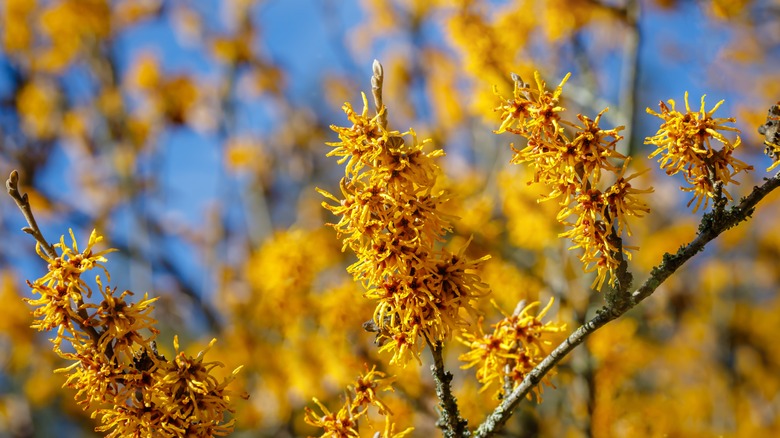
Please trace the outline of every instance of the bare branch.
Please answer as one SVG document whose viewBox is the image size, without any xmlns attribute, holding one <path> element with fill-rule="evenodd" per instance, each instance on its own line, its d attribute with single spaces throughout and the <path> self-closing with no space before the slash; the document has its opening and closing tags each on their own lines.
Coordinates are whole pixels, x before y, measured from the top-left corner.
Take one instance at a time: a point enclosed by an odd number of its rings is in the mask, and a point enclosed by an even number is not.
<svg viewBox="0 0 780 438">
<path fill-rule="evenodd" d="M 52 245 L 45 239 L 40 230 L 35 219 L 26 193 L 20 193 L 18 189 L 18 182 L 19 178 L 17 170 L 12 170 L 6 182 L 7 193 L 13 198 L 26 220 L 29 226 L 22 228 L 22 231 L 33 236 L 48 257 L 53 259 L 58 256 Z"/>
</svg>

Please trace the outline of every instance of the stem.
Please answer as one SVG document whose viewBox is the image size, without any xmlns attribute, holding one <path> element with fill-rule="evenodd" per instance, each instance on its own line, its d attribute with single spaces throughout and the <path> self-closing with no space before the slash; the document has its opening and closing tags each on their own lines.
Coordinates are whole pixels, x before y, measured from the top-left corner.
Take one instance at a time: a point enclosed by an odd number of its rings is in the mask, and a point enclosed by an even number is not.
<svg viewBox="0 0 780 438">
<path fill-rule="evenodd" d="M 702 250 L 711 241 L 727 230 L 750 218 L 757 204 L 772 191 L 780 186 L 780 173 L 766 180 L 763 185 L 755 187 L 749 195 L 741 199 L 739 204 L 719 214 L 713 212 L 705 214 L 699 227 L 698 235 L 689 243 L 681 247 L 676 254 L 664 254 L 662 262 L 652 270 L 649 278 L 635 291 L 630 295 L 630 299 L 610 303 L 598 310 L 596 316 L 585 323 L 560 344 L 532 370 L 515 390 L 505 398 L 502 402 L 486 419 L 478 428 L 474 436 L 482 438 L 495 435 L 512 415 L 517 406 L 554 366 L 592 333 L 611 321 L 618 318 L 655 292 L 660 285 L 686 262 Z M 629 287 L 621 284 L 621 288 Z"/>
<path fill-rule="evenodd" d="M 628 292 L 632 285 L 633 280 L 633 276 L 628 270 L 628 264 L 626 258 L 623 253 L 623 245 L 622 238 L 617 234 L 616 225 L 613 224 L 609 238 L 616 248 L 612 255 L 619 263 L 617 270 L 614 274 L 609 274 L 615 276 L 615 281 L 614 286 L 610 286 L 605 296 L 606 301 L 609 307 L 614 308 L 622 308 L 625 302 L 631 298 Z"/>
<path fill-rule="evenodd" d="M 435 384 L 436 393 L 440 401 L 439 405 L 441 409 L 440 418 L 437 424 L 442 430 L 445 438 L 457 438 L 471 436 L 467 426 L 467 420 L 461 418 L 456 399 L 451 390 L 451 383 L 453 375 L 445 369 L 443 361 L 443 346 L 441 342 L 437 342 L 435 346 L 426 338 L 434 360 L 431 370 Z"/>
</svg>

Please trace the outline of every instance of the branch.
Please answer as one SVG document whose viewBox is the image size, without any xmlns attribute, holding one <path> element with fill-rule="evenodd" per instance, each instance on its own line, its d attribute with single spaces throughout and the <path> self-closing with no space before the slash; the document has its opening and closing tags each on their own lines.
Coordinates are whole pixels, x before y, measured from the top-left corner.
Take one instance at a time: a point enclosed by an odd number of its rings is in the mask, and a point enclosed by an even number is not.
<svg viewBox="0 0 780 438">
<path fill-rule="evenodd" d="M 6 182 L 7 192 L 14 200 L 24 216 L 29 226 L 22 228 L 22 231 L 33 236 L 45 253 L 51 259 L 55 259 L 59 257 L 54 248 L 44 237 L 37 224 L 32 211 L 27 194 L 19 192 L 18 185 L 19 176 L 17 170 L 12 170 Z M 95 343 L 99 342 L 101 334 L 97 332 L 95 328 L 85 324 L 89 317 L 86 311 L 82 306 L 83 302 L 77 302 L 76 307 L 75 314 L 78 318 L 71 316 L 71 319 L 77 323 L 81 329 L 89 335 Z M 106 353 L 108 357 L 113 357 L 112 345 L 109 345 Z M 31 286 L 33 285 L 28 281 Z"/>
<path fill-rule="evenodd" d="M 442 357 L 443 347 L 441 342 L 437 342 L 435 346 L 426 338 L 434 359 L 434 363 L 431 367 L 432 374 L 434 379 L 436 393 L 440 401 L 439 405 L 441 409 L 440 416 L 437 426 L 441 428 L 445 438 L 457 438 L 471 436 L 467 426 L 467 420 L 461 418 L 456 399 L 452 393 L 451 388 L 451 383 L 453 375 L 445 370 Z"/>
<path fill-rule="evenodd" d="M 766 179 L 763 185 L 754 187 L 751 193 L 730 209 L 719 213 L 715 211 L 705 214 L 700 224 L 698 235 L 688 244 L 681 247 L 676 254 L 665 253 L 661 264 L 655 267 L 644 284 L 631 294 L 630 300 L 611 303 L 598 310 L 596 316 L 581 326 L 560 344 L 531 371 L 514 391 L 505 398 L 502 402 L 486 419 L 475 432 L 475 437 L 483 438 L 492 436 L 497 433 L 511 416 L 517 406 L 554 366 L 592 333 L 609 322 L 618 318 L 655 292 L 660 285 L 686 262 L 704 249 L 705 245 L 727 230 L 750 218 L 757 204 L 771 192 L 780 186 L 780 173 Z"/>
<path fill-rule="evenodd" d="M 52 259 L 58 258 L 58 256 L 52 245 L 45 239 L 40 230 L 35 219 L 26 193 L 20 193 L 18 189 L 18 181 L 19 179 L 17 170 L 12 170 L 6 182 L 7 193 L 13 198 L 26 220 L 29 226 L 21 229 L 26 233 L 32 235 L 39 244 L 47 256 Z"/>
</svg>

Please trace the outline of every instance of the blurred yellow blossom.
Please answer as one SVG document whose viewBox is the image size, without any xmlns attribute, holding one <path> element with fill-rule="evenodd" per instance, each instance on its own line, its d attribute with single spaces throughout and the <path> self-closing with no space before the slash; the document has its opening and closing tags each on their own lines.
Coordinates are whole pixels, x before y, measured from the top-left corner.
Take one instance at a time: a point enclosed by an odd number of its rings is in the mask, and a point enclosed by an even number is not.
<svg viewBox="0 0 780 438">
<path fill-rule="evenodd" d="M 130 72 L 128 73 L 129 79 L 128 83 L 140 90 L 149 92 L 157 88 L 161 80 L 160 68 L 158 59 L 153 55 L 148 52 L 139 56 L 132 65 Z"/>
<path fill-rule="evenodd" d="M 81 52 L 91 48 L 90 45 L 108 37 L 111 31 L 110 7 L 109 2 L 102 0 L 63 0 L 48 4 L 39 16 L 40 27 L 47 43 L 42 52 L 35 60 L 36 65 L 42 70 L 49 72 L 58 72 L 64 70 Z"/>
<path fill-rule="evenodd" d="M 323 429 L 321 437 L 343 438 L 350 437 L 360 438 L 359 429 L 359 420 L 367 417 L 369 407 L 374 406 L 385 418 L 385 427 L 383 432 L 377 432 L 376 436 L 383 438 L 400 438 L 406 436 L 412 432 L 412 427 L 398 433 L 394 431 L 396 426 L 392 419 L 393 414 L 385 403 L 379 397 L 380 392 L 392 390 L 392 378 L 386 378 L 384 373 L 376 370 L 376 365 L 358 377 L 354 384 L 350 386 L 345 398 L 344 405 L 336 412 L 329 411 L 317 398 L 313 399 L 323 414 L 318 416 L 311 408 L 306 408 L 305 420 L 308 424 Z"/>
<path fill-rule="evenodd" d="M 31 26 L 32 17 L 36 9 L 37 3 L 35 0 L 5 0 L 0 11 L 0 42 L 5 52 L 13 53 L 22 53 L 30 48 L 33 42 L 33 30 Z"/>
<path fill-rule="evenodd" d="M 159 103 L 163 114 L 171 123 L 178 124 L 183 124 L 188 120 L 199 96 L 199 91 L 193 79 L 186 75 L 176 75 L 162 82 L 156 91 L 159 93 Z"/>
<path fill-rule="evenodd" d="M 22 119 L 22 125 L 25 131 L 33 138 L 45 139 L 49 139 L 56 135 L 60 123 L 57 116 L 58 107 L 61 99 L 60 92 L 54 84 L 48 81 L 42 79 L 26 83 L 20 91 L 17 98 L 17 108 Z"/>
<path fill-rule="evenodd" d="M 114 6 L 112 18 L 113 22 L 119 27 L 126 27 L 148 18 L 154 17 L 160 10 L 162 6 L 162 0 L 119 0 Z"/>
<path fill-rule="evenodd" d="M 260 140 L 246 136 L 232 137 L 225 143 L 225 163 L 227 168 L 233 171 L 249 170 L 261 175 L 267 175 L 271 170 L 270 159 L 264 150 L 264 146 Z"/>
</svg>

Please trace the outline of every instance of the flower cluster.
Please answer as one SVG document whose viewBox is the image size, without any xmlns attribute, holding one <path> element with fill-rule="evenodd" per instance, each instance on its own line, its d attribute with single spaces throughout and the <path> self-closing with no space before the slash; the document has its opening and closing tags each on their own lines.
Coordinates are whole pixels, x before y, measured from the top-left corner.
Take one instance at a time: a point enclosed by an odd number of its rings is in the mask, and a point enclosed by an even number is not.
<svg viewBox="0 0 780 438">
<path fill-rule="evenodd" d="M 624 230 L 631 235 L 627 220 L 629 216 L 642 216 L 649 212 L 649 207 L 636 195 L 651 192 L 652 188 L 642 190 L 632 187 L 630 181 L 640 174 L 624 176 L 630 160 L 616 151 L 616 144 L 622 137 L 618 132 L 624 128 L 604 129 L 599 126 L 605 109 L 593 119 L 578 114 L 579 124 L 564 121 L 560 114 L 564 109 L 560 103 L 562 88 L 569 76 L 564 77 L 560 84 L 552 91 L 547 90 L 545 82 L 535 73 L 536 89 L 532 88 L 516 76 L 513 98 L 503 99 L 496 111 L 500 111 L 502 123 L 496 133 L 511 132 L 527 139 L 527 146 L 521 150 L 513 147 L 512 163 L 530 163 L 534 170 L 533 182 L 542 183 L 550 188 L 550 192 L 540 200 L 556 200 L 560 207 L 557 219 L 570 228 L 559 236 L 571 239 L 574 248 L 582 248 L 583 253 L 580 257 L 586 272 L 597 271 L 592 287 L 600 290 L 609 273 L 613 280 L 623 254 L 630 257 L 628 250 L 637 248 L 622 245 L 620 236 Z M 603 172 L 614 174 L 614 182 L 606 188 L 602 188 Z M 622 166 L 613 165 L 614 160 L 624 160 Z M 565 133 L 566 126 L 574 132 L 570 136 Z"/>
<path fill-rule="evenodd" d="M 487 287 L 474 271 L 486 257 L 472 261 L 464 254 L 465 248 L 456 253 L 435 247 L 451 229 L 451 217 L 440 212 L 440 205 L 446 201 L 446 194 L 433 188 L 440 170 L 434 160 L 445 154 L 440 150 L 424 152 L 425 141 L 419 142 L 413 130 L 403 133 L 387 130 L 384 106 L 373 117 L 369 117 L 367 99 L 363 94 L 364 110 L 359 114 L 347 103 L 344 109 L 352 126 L 331 128 L 338 133 L 340 142 L 329 144 L 335 148 L 328 155 L 340 157 L 339 163 L 346 162 L 345 175 L 340 184 L 341 199 L 323 190 L 317 190 L 336 204 L 323 203 L 324 207 L 342 218 L 337 224 L 331 224 L 343 239 L 343 249 L 351 248 L 359 259 L 347 269 L 366 289 L 366 297 L 377 300 L 373 321 L 383 351 L 393 351 L 393 363 L 406 364 L 411 356 L 419 360 L 423 338 L 430 342 L 439 342 L 449 336 L 453 328 L 466 323 L 461 310 L 473 313 L 472 301 L 487 294 Z"/>
<path fill-rule="evenodd" d="M 233 429 L 233 421 L 225 418 L 226 411 L 230 411 L 230 391 L 225 389 L 232 377 L 220 382 L 210 372 L 221 363 L 202 361 L 207 348 L 193 358 L 179 351 L 178 341 L 174 338 L 175 358 L 169 361 L 158 353 L 154 341 L 158 332 L 154 326 L 157 322 L 151 315 L 153 300 L 146 295 L 138 302 L 128 301 L 133 292 L 125 291 L 117 295 L 116 288 L 104 285 L 100 275 L 95 278 L 103 299 L 96 304 L 84 300 L 91 298 L 92 290 L 82 277 L 86 272 L 96 268 L 102 269 L 107 282 L 111 278 L 103 263 L 107 261 L 104 255 L 113 250 L 93 251 L 94 246 L 103 240 L 93 231 L 85 248 L 81 252 L 71 230 L 72 246 L 65 245 L 64 235 L 54 247 L 60 249 L 60 256 L 49 258 L 37 247 L 37 253 L 49 263 L 47 275 L 28 285 L 39 298 L 25 300 L 35 307 L 33 327 L 41 331 L 56 330 L 53 349 L 59 356 L 74 363 L 56 371 L 67 374 L 65 386 L 76 390 L 75 398 L 84 410 L 91 410 L 93 418 L 100 416 L 103 424 L 95 429 L 107 433 L 107 437 L 151 437 L 224 436 Z M 63 349 L 63 340 L 68 342 L 68 348 Z"/>
<path fill-rule="evenodd" d="M 705 110 L 705 95 L 701 99 L 701 106 L 698 112 L 691 112 L 687 91 L 684 96 L 686 113 L 682 113 L 676 109 L 675 100 L 668 100 L 670 107 L 662 101 L 660 105 L 660 114 L 647 107 L 647 112 L 664 120 L 655 136 L 645 138 L 645 144 L 654 144 L 657 148 L 648 158 L 659 157 L 660 168 L 665 170 L 669 176 L 682 172 L 689 187 L 681 187 L 682 191 L 693 192 L 694 195 L 688 203 L 689 207 L 695 200 L 694 213 L 704 203 L 703 209 L 708 208 L 709 200 L 717 196 L 717 186 L 721 187 L 723 195 L 731 201 L 731 195 L 722 187 L 729 183 L 740 184 L 732 178 L 739 172 L 753 170 L 751 166 L 733 157 L 733 152 L 742 143 L 739 136 L 733 141 L 726 138 L 721 131 L 740 132 L 736 128 L 723 125 L 729 122 L 734 122 L 735 118 L 712 118 L 713 113 L 725 102 L 720 100 L 709 112 Z M 721 144 L 721 148 L 716 150 L 713 146 L 712 138 Z"/>
<path fill-rule="evenodd" d="M 356 379 L 354 386 L 350 386 L 343 405 L 337 412 L 331 412 L 316 398 L 312 398 L 323 413 L 319 415 L 309 408 L 305 408 L 305 422 L 311 425 L 323 429 L 322 437 L 344 438 L 359 437 L 359 421 L 362 417 L 366 417 L 370 406 L 377 408 L 379 414 L 385 416 L 385 427 L 383 432 L 378 432 L 374 435 L 383 438 L 400 438 L 409 434 L 414 428 L 409 428 L 399 433 L 395 433 L 395 424 L 391 419 L 392 413 L 387 405 L 378 397 L 378 393 L 384 391 L 392 391 L 392 378 L 385 378 L 385 374 L 376 370 L 375 366 Z"/>
<path fill-rule="evenodd" d="M 547 348 L 551 343 L 549 339 L 550 335 L 566 330 L 566 324 L 549 322 L 542 323 L 541 320 L 552 306 L 552 298 L 547 306 L 536 315 L 531 315 L 531 311 L 540 305 L 539 301 L 520 308 L 511 316 L 505 315 L 504 319 L 493 325 L 493 333 L 484 334 L 480 323 L 478 334 L 464 332 L 459 340 L 471 349 L 458 358 L 466 364 L 461 368 L 470 368 L 478 366 L 476 377 L 483 385 L 483 391 L 497 382 L 499 386 L 496 395 L 507 394 L 522 382 L 525 377 L 548 353 Z M 542 387 L 538 385 L 535 389 L 537 396 L 541 394 Z M 545 383 L 549 384 L 549 375 L 545 377 Z"/>
</svg>

